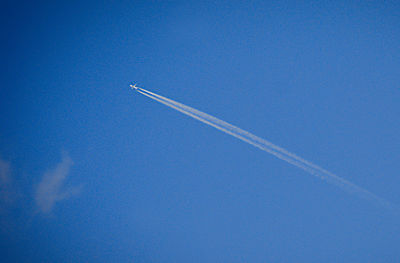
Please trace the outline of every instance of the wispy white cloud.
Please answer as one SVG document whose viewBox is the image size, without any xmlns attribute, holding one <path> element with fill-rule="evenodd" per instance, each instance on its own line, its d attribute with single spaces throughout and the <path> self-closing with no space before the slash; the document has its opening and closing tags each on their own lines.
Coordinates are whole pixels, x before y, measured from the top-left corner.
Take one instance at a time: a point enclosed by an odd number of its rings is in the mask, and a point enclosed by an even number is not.
<svg viewBox="0 0 400 263">
<path fill-rule="evenodd" d="M 9 179 L 10 168 L 10 164 L 7 162 L 1 159 L 0 160 L 0 183 L 4 183 L 8 181 Z"/>
<path fill-rule="evenodd" d="M 65 181 L 69 175 L 70 169 L 73 164 L 72 159 L 66 154 L 64 154 L 60 163 L 54 168 L 46 172 L 43 176 L 40 182 L 37 186 L 35 190 L 35 202 L 39 210 L 44 213 L 50 213 L 57 202 L 67 199 L 80 193 L 82 186 L 69 187 L 65 187 Z"/>
<path fill-rule="evenodd" d="M 13 221 L 9 219 L 10 217 L 10 207 L 15 199 L 15 192 L 13 188 L 13 182 L 11 174 L 11 167 L 10 163 L 0 158 L 0 234 L 8 233 L 9 230 L 13 228 Z"/>
<path fill-rule="evenodd" d="M 11 190 L 11 178 L 10 163 L 1 159 L 0 160 L 0 199 L 2 204 L 8 204 L 11 202 L 11 198 L 10 194 Z"/>
</svg>

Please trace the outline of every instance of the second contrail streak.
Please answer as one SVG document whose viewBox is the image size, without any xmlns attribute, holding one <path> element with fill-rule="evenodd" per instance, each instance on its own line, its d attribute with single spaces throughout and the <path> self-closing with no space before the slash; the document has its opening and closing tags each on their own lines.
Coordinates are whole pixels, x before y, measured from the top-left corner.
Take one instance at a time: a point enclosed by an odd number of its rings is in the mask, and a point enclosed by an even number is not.
<svg viewBox="0 0 400 263">
<path fill-rule="evenodd" d="M 163 104 L 182 113 L 200 121 L 237 138 L 275 156 L 280 159 L 285 161 L 312 174 L 349 192 L 356 194 L 361 197 L 388 208 L 396 209 L 393 205 L 384 199 L 338 176 L 302 158 L 270 142 L 233 125 L 200 111 L 183 104 L 146 90 L 142 88 L 136 88 L 137 92 Z"/>
</svg>

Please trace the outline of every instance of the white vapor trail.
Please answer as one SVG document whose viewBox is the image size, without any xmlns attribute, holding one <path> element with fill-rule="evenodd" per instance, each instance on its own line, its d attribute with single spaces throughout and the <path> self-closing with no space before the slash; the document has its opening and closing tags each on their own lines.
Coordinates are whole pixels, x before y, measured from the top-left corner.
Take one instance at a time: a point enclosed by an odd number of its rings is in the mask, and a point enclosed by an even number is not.
<svg viewBox="0 0 400 263">
<path fill-rule="evenodd" d="M 349 192 L 356 194 L 361 197 L 388 208 L 395 209 L 394 205 L 380 197 L 334 174 L 288 151 L 268 141 L 242 129 L 217 118 L 188 106 L 141 88 L 137 88 L 136 91 L 154 100 L 213 127 L 237 138 L 258 148 L 275 156 L 278 158 L 306 171 L 307 172 L 339 187 Z"/>
</svg>

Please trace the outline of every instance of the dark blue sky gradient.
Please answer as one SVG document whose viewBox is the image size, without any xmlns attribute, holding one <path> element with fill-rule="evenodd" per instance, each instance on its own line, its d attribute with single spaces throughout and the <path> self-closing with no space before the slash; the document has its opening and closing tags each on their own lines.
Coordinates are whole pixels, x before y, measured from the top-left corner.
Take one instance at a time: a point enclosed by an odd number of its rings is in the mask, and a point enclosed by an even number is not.
<svg viewBox="0 0 400 263">
<path fill-rule="evenodd" d="M 400 216 L 345 192 L 259 150 L 129 90 L 129 84 L 135 82 L 147 89 L 199 109 L 265 138 L 396 204 L 400 204 L 400 142 L 400 4 L 396 1 L 270 1 L 223 1 L 215 2 L 122 1 L 103 3 L 96 1 L 6 1 L 1 7 L 2 49 L 3 67 L 0 94 L 0 158 L 10 164 L 11 170 L 13 201 L 0 209 L 1 224 L 0 251 L 6 262 L 395 262 L 400 258 Z M 60 163 L 64 151 L 74 162 L 65 185 L 83 185 L 80 194 L 56 203 L 50 214 L 38 213 L 34 200 L 34 190 L 45 172 Z"/>
</svg>

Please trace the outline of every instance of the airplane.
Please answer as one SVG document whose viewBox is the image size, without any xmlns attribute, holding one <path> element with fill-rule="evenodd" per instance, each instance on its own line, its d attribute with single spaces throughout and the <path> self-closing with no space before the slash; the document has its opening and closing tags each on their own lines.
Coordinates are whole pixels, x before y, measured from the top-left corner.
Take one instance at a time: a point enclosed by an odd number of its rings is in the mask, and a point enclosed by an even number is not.
<svg viewBox="0 0 400 263">
<path fill-rule="evenodd" d="M 137 90 L 139 87 L 136 86 L 136 84 L 132 85 L 130 85 L 131 88 Z"/>
</svg>

